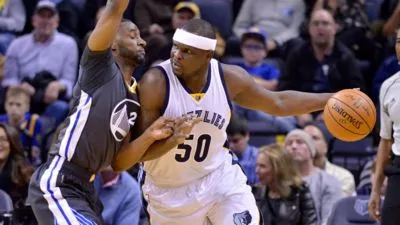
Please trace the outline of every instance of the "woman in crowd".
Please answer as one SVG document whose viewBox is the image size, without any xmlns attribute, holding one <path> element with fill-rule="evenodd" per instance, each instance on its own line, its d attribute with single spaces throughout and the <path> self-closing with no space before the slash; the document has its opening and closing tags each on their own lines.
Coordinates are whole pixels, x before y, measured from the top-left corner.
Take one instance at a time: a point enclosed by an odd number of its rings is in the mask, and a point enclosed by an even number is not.
<svg viewBox="0 0 400 225">
<path fill-rule="evenodd" d="M 273 144 L 260 148 L 257 160 L 256 172 L 261 184 L 254 190 L 257 203 L 263 216 L 265 225 L 317 225 L 316 211 L 312 197 L 308 188 L 303 181 L 301 176 L 290 157 L 286 156 L 281 146 L 277 144 Z"/>
<path fill-rule="evenodd" d="M 22 144 L 20 139 L 20 135 L 18 131 L 13 127 L 9 125 L 4 124 L 0 124 L 0 188 L 9 194 L 13 201 L 14 207 L 16 209 L 24 207 L 24 203 L 27 196 L 29 180 L 33 172 L 33 167 L 27 163 L 24 156 Z"/>
</svg>

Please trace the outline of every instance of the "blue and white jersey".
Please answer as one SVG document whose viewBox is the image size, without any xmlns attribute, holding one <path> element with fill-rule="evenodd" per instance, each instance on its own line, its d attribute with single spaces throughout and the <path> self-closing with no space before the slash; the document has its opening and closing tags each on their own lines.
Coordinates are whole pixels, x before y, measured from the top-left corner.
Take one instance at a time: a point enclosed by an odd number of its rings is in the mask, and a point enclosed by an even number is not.
<svg viewBox="0 0 400 225">
<path fill-rule="evenodd" d="M 210 61 L 206 84 L 201 94 L 193 93 L 185 86 L 184 82 L 174 75 L 171 65 L 170 60 L 162 62 L 158 67 L 164 74 L 166 79 L 166 95 L 163 116 L 174 117 L 178 117 L 188 114 L 194 114 L 203 121 L 196 125 L 184 143 L 179 145 L 160 158 L 143 163 L 146 172 L 146 176 L 159 186 L 170 187 L 182 186 L 202 177 L 217 169 L 225 160 L 232 160 L 227 147 L 227 138 L 226 129 L 229 123 L 231 115 L 231 104 L 225 84 L 223 73 L 220 63 L 217 60 L 213 59 Z"/>
</svg>

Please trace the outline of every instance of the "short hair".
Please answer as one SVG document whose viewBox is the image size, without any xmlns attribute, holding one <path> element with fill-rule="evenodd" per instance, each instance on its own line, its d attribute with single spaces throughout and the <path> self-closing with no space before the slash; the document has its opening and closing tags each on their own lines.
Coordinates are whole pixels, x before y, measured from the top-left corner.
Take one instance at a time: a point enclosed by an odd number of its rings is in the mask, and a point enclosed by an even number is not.
<svg viewBox="0 0 400 225">
<path fill-rule="evenodd" d="M 233 114 L 231 118 L 230 122 L 227 128 L 227 134 L 230 136 L 236 135 L 237 134 L 246 135 L 249 133 L 247 120 L 246 119 L 235 114 Z"/>
<path fill-rule="evenodd" d="M 205 37 L 212 39 L 216 39 L 216 33 L 212 25 L 206 21 L 198 18 L 195 18 L 190 20 L 181 28 L 184 30 L 191 33 L 196 34 L 200 36 Z"/>
<path fill-rule="evenodd" d="M 29 103 L 30 101 L 30 94 L 24 89 L 20 87 L 9 87 L 6 94 L 6 100 L 12 97 L 21 96 L 25 96 L 27 99 Z"/>
</svg>

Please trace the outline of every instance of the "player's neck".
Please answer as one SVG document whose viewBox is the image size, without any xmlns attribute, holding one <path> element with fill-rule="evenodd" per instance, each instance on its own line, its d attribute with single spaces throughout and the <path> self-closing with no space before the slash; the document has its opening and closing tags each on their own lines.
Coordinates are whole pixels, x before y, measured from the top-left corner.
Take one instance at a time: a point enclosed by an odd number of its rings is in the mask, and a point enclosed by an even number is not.
<svg viewBox="0 0 400 225">
<path fill-rule="evenodd" d="M 208 70 L 209 69 L 207 65 L 205 68 L 201 68 L 199 71 L 195 72 L 195 74 L 187 76 L 182 77 L 183 80 L 186 86 L 194 93 L 200 93 L 203 89 L 206 84 L 207 80 Z"/>
<path fill-rule="evenodd" d="M 135 66 L 129 64 L 122 61 L 117 58 L 116 60 L 118 65 L 120 69 L 123 74 L 125 82 L 130 85 L 135 67 Z"/>
</svg>

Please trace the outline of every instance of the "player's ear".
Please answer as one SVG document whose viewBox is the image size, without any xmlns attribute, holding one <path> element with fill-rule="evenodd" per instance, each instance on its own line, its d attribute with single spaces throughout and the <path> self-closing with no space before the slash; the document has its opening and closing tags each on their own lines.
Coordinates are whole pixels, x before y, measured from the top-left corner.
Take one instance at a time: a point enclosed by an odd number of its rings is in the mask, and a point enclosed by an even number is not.
<svg viewBox="0 0 400 225">
<path fill-rule="evenodd" d="M 207 59 L 210 60 L 212 59 L 214 55 L 214 51 L 207 51 Z"/>
</svg>

